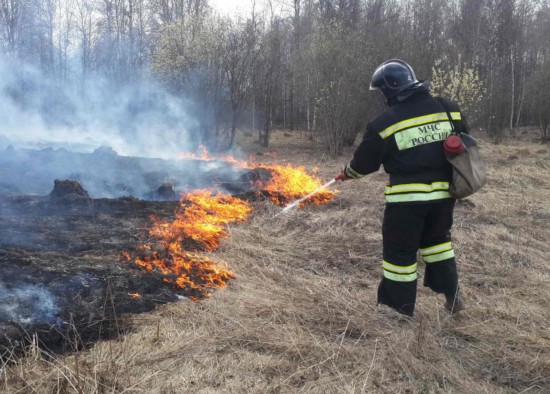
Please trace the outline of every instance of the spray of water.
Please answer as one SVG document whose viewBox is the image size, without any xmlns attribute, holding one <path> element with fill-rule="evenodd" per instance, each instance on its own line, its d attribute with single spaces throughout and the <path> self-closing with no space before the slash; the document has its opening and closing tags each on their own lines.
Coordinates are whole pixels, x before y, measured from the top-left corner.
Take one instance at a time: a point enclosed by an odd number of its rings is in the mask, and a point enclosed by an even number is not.
<svg viewBox="0 0 550 394">
<path fill-rule="evenodd" d="M 272 217 L 272 219 L 278 216 L 286 213 L 294 208 L 299 206 L 302 203 L 317 193 L 329 187 L 336 182 L 336 179 L 332 179 L 332 180 L 321 186 L 316 189 L 304 197 L 298 200 L 297 200 L 283 208 L 283 210 Z"/>
</svg>

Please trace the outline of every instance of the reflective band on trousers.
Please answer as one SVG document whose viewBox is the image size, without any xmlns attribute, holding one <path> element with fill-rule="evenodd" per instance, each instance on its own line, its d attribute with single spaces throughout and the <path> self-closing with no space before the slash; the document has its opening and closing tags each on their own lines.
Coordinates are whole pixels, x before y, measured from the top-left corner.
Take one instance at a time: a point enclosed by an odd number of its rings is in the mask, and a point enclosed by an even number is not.
<svg viewBox="0 0 550 394">
<path fill-rule="evenodd" d="M 414 183 L 410 184 L 402 184 L 385 187 L 386 202 L 390 203 L 409 202 L 429 201 L 452 198 L 448 191 L 449 187 L 449 182 L 440 181 L 429 184 Z"/>
<path fill-rule="evenodd" d="M 417 262 L 409 266 L 398 266 L 390 263 L 386 261 L 383 261 L 384 277 L 390 280 L 398 282 L 409 282 L 413 281 L 417 279 Z"/>
<path fill-rule="evenodd" d="M 451 242 L 444 243 L 426 248 L 420 249 L 420 251 L 426 263 L 433 263 L 453 258 L 455 255 Z"/>
<path fill-rule="evenodd" d="M 424 248 L 420 249 L 422 256 L 425 256 L 433 254 L 439 253 L 453 249 L 452 248 L 452 243 L 450 242 L 447 242 L 440 244 L 428 247 L 429 248 Z"/>
<path fill-rule="evenodd" d="M 427 263 L 434 263 L 445 260 L 455 257 L 454 249 L 449 251 L 427 256 L 424 256 L 424 261 Z"/>
<path fill-rule="evenodd" d="M 413 118 L 407 119 L 392 125 L 378 133 L 383 139 L 387 138 L 397 132 L 401 130 L 430 123 L 436 122 L 443 121 L 448 119 L 446 112 L 440 112 Z M 459 112 L 451 112 L 451 116 L 453 120 L 461 120 L 461 116 Z"/>
</svg>

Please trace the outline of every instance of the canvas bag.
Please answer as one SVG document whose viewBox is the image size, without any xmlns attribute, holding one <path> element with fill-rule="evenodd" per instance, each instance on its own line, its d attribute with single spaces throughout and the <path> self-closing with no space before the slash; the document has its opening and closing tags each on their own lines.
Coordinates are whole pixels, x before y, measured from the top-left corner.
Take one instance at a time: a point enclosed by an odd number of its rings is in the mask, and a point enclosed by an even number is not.
<svg viewBox="0 0 550 394">
<path fill-rule="evenodd" d="M 457 154 L 450 154 L 445 152 L 447 160 L 452 165 L 452 179 L 449 186 L 449 192 L 452 197 L 459 199 L 467 197 L 473 194 L 482 188 L 487 181 L 485 164 L 481 156 L 475 139 L 468 134 L 456 130 L 453 123 L 452 118 L 444 102 L 439 97 L 438 100 L 445 110 L 452 128 L 451 134 L 448 138 L 454 135 L 459 137 L 463 144 L 463 148 L 461 152 Z"/>
</svg>

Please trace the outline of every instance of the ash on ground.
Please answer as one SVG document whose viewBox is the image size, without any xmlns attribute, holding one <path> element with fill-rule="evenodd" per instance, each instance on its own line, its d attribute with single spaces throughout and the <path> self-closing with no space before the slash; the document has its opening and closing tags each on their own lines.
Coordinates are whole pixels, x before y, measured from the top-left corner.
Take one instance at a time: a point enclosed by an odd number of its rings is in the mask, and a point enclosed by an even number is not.
<svg viewBox="0 0 550 394">
<path fill-rule="evenodd" d="M 0 348 L 10 352 L 23 348 L 36 336 L 40 345 L 51 351 L 62 352 L 84 346 L 98 339 L 113 337 L 131 328 L 124 323 L 124 315 L 152 310 L 156 305 L 173 301 L 186 294 L 177 292 L 158 277 L 127 269 L 120 264 L 121 252 L 135 247 L 150 225 L 150 216 L 171 218 L 179 202 L 143 201 L 128 197 L 116 199 L 91 199 L 78 183 L 57 181 L 51 194 L 43 197 L 21 196 L 0 198 L 0 333 Z M 140 297 L 131 296 L 139 292 Z"/>
</svg>

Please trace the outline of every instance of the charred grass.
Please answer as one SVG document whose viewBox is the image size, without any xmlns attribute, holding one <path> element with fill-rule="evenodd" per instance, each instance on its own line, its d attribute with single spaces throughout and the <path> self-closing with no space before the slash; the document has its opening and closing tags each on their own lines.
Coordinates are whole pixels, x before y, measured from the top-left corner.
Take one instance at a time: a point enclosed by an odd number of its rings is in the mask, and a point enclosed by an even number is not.
<svg viewBox="0 0 550 394">
<path fill-rule="evenodd" d="M 113 340 L 96 343 L 92 348 L 60 357 L 49 357 L 35 345 L 28 346 L 27 356 L 2 368 L 1 391 L 26 393 L 95 392 L 201 393 L 224 392 L 278 393 L 282 392 L 375 393 L 550 393 L 550 272 L 548 246 L 550 239 L 550 149 L 525 138 L 494 145 L 483 139 L 479 141 L 488 160 L 489 184 L 482 192 L 457 205 L 453 235 L 467 311 L 454 318 L 442 310 L 443 299 L 420 286 L 415 317 L 409 320 L 376 305 L 376 289 L 381 273 L 380 267 L 384 174 L 374 174 L 364 180 L 342 184 L 336 198 L 327 205 L 309 207 L 270 219 L 280 209 L 265 201 L 254 202 L 255 212 L 248 222 L 230 227 L 231 234 L 214 257 L 226 261 L 237 277 L 228 288 L 217 292 L 210 299 L 199 302 L 183 301 L 162 306 L 147 314 L 122 317 L 134 330 Z M 260 152 L 261 160 L 319 167 L 319 176 L 329 179 L 351 155 L 351 149 L 342 159 L 332 160 L 322 155 L 319 145 L 304 134 L 275 133 L 271 149 L 277 156 L 261 151 L 250 134 L 242 134 L 240 144 L 246 153 Z"/>
</svg>

